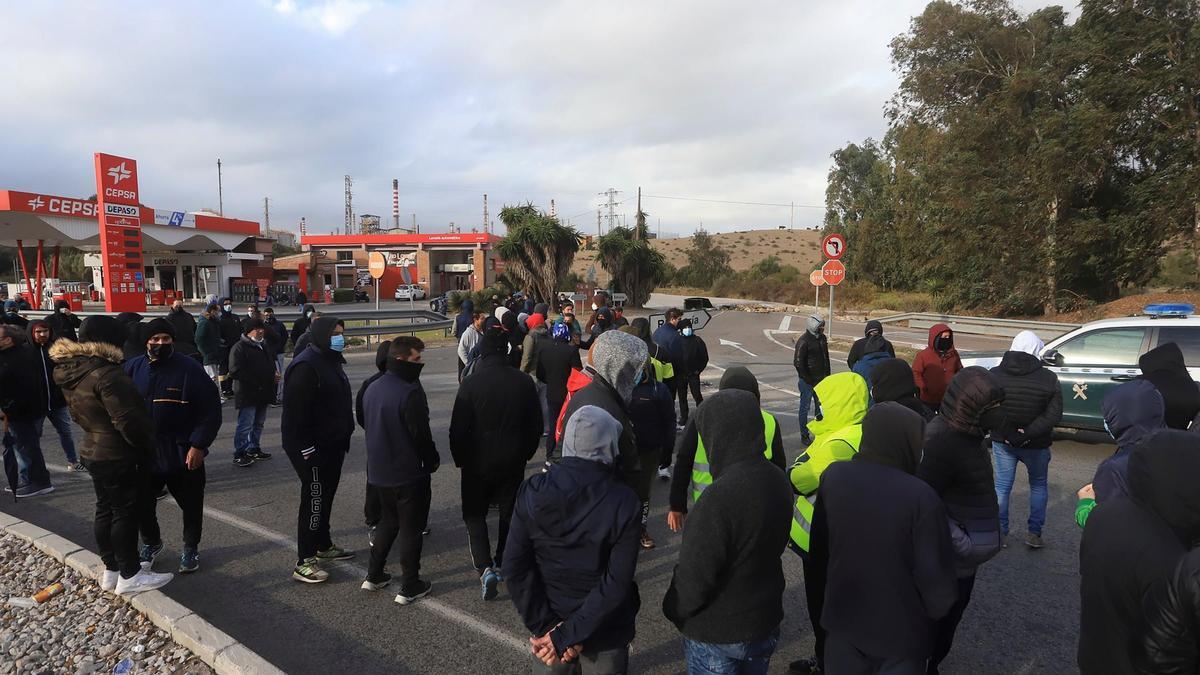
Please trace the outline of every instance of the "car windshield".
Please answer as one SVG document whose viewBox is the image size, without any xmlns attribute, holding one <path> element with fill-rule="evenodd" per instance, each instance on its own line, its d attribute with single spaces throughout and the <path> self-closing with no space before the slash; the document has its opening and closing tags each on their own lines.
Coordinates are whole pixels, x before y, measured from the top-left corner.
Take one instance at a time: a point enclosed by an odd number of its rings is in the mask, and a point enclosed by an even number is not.
<svg viewBox="0 0 1200 675">
<path fill-rule="evenodd" d="M 1057 348 L 1060 357 L 1057 365 L 1068 367 L 1073 366 L 1115 366 L 1136 367 L 1142 348 L 1145 332 L 1145 328 L 1128 327 L 1124 328 L 1102 329 L 1089 332 L 1068 340 Z"/>
</svg>

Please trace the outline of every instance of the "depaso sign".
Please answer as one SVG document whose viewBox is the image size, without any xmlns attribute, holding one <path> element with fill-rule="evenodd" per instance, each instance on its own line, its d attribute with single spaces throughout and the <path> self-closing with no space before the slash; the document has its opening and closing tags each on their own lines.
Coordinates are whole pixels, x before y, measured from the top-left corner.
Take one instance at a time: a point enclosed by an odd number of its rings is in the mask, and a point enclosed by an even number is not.
<svg viewBox="0 0 1200 675">
<path fill-rule="evenodd" d="M 143 276 L 143 257 L 141 235 L 141 215 L 136 160 L 100 153 L 94 153 L 98 206 L 97 214 L 101 233 L 102 272 L 105 289 L 105 308 L 107 312 L 142 312 L 147 308 Z"/>
</svg>

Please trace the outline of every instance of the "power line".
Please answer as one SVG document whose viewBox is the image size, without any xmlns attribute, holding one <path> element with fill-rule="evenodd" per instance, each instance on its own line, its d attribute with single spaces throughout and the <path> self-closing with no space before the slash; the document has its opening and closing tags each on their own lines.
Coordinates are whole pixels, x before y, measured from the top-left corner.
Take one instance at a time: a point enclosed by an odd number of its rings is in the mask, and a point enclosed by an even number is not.
<svg viewBox="0 0 1200 675">
<path fill-rule="evenodd" d="M 698 198 L 675 196 L 653 195 L 643 195 L 644 197 L 649 198 L 715 203 L 741 205 L 768 206 L 772 207 L 825 209 L 825 205 L 789 204 L 726 200 L 703 198 Z"/>
</svg>

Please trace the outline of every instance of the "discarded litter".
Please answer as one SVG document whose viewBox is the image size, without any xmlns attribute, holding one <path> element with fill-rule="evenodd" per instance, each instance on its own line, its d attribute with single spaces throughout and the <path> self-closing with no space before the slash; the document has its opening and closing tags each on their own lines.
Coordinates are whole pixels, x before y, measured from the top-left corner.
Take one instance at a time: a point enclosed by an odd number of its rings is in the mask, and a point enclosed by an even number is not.
<svg viewBox="0 0 1200 675">
<path fill-rule="evenodd" d="M 134 664 L 130 658 L 124 658 L 114 668 L 112 672 L 115 675 L 127 675 L 133 672 Z"/>
<path fill-rule="evenodd" d="M 67 590 L 66 584 L 62 582 L 56 582 L 44 588 L 36 593 L 32 598 L 39 604 L 44 603 L 54 597 L 63 593 Z"/>
<path fill-rule="evenodd" d="M 7 598 L 6 604 L 10 606 L 21 608 L 28 608 L 35 607 L 37 603 L 34 599 L 27 597 L 11 596 Z"/>
</svg>

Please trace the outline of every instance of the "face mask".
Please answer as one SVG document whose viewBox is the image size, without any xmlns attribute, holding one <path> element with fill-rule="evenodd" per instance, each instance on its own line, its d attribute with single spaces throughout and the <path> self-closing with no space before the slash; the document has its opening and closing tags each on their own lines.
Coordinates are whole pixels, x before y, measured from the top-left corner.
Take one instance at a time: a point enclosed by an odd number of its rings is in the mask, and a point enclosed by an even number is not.
<svg viewBox="0 0 1200 675">
<path fill-rule="evenodd" d="M 691 337 L 694 333 L 693 329 L 689 327 L 688 328 L 684 328 L 682 331 L 682 335 L 686 337 Z"/>
<path fill-rule="evenodd" d="M 59 308 L 58 312 L 65 315 L 69 312 L 69 308 Z"/>
<path fill-rule="evenodd" d="M 256 343 L 262 343 L 264 340 L 264 338 L 259 338 L 251 337 L 250 340 Z"/>
<path fill-rule="evenodd" d="M 313 311 L 310 311 L 306 313 L 306 317 L 311 319 L 314 313 Z"/>
<path fill-rule="evenodd" d="M 343 335 L 333 335 L 330 340 L 330 349 L 336 352 L 343 352 L 345 345 L 345 339 Z"/>
<path fill-rule="evenodd" d="M 248 310 L 247 312 L 247 316 L 252 317 L 254 316 L 255 312 L 252 310 Z"/>
<path fill-rule="evenodd" d="M 936 337 L 934 344 L 935 350 L 942 352 L 948 351 L 953 345 L 953 339 L 950 337 Z"/>
<path fill-rule="evenodd" d="M 640 385 L 644 379 L 645 374 L 645 370 L 643 369 L 638 371 L 635 375 L 634 384 L 635 387 Z"/>
<path fill-rule="evenodd" d="M 1109 426 L 1108 422 L 1105 420 L 1103 423 L 1104 430 L 1116 441 L 1116 437 Z"/>
<path fill-rule="evenodd" d="M 598 306 L 594 303 L 591 304 L 591 309 L 594 311 L 598 309 Z"/>
<path fill-rule="evenodd" d="M 173 352 L 173 344 L 154 344 L 152 345 L 148 345 L 147 351 L 149 356 L 152 360 L 160 360 L 168 358 Z"/>
<path fill-rule="evenodd" d="M 232 305 L 224 305 L 222 309 L 226 312 L 230 312 L 232 309 Z"/>
</svg>

